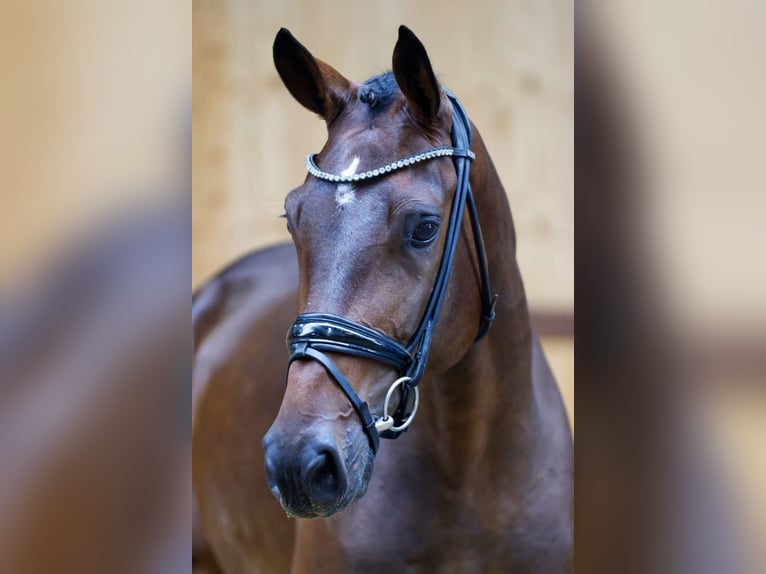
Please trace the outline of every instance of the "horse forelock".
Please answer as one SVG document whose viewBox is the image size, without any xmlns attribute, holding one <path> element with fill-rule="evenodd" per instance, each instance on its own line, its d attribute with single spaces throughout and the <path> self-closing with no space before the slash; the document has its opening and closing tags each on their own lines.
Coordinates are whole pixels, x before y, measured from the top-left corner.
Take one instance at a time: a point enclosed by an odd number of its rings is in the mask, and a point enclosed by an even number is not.
<svg viewBox="0 0 766 574">
<path fill-rule="evenodd" d="M 386 72 L 370 77 L 363 83 L 359 93 L 360 100 L 368 106 L 370 111 L 374 114 L 378 114 L 386 110 L 401 92 L 391 71 Z"/>
</svg>

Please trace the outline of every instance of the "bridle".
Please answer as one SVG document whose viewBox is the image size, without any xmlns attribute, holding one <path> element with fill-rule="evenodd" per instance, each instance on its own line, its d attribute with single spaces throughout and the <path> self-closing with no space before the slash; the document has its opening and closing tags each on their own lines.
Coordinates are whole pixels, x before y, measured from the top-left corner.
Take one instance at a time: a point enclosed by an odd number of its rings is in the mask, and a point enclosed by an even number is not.
<svg viewBox="0 0 766 574">
<path fill-rule="evenodd" d="M 420 162 L 442 157 L 453 157 L 458 181 L 452 203 L 446 234 L 445 244 L 438 272 L 427 306 L 416 331 L 408 343 L 404 345 L 381 332 L 336 315 L 323 313 L 305 313 L 298 316 L 286 335 L 290 363 L 298 359 L 314 359 L 322 365 L 348 398 L 360 419 L 373 451 L 377 453 L 380 437 L 392 439 L 398 437 L 410 425 L 417 410 L 419 399 L 418 385 L 424 373 L 435 325 L 443 303 L 460 233 L 464 208 L 468 211 L 478 260 L 481 283 L 482 312 L 476 341 L 485 335 L 495 317 L 494 308 L 497 296 L 491 296 L 486 259 L 476 207 L 469 180 L 470 163 L 476 156 L 470 149 L 471 135 L 470 123 L 462 106 L 452 93 L 445 89 L 454 109 L 451 137 L 453 146 L 436 147 L 407 157 L 382 167 L 350 176 L 342 176 L 322 171 L 315 163 L 315 153 L 306 158 L 307 171 L 314 177 L 331 182 L 350 183 L 381 177 Z M 329 356 L 324 353 L 337 353 L 375 360 L 395 368 L 400 376 L 389 388 L 384 403 L 383 416 L 373 417 L 366 402 L 361 399 Z M 396 411 L 390 414 L 388 410 L 391 396 L 398 387 L 401 395 Z M 411 392 L 414 396 L 412 409 L 410 405 Z"/>
</svg>

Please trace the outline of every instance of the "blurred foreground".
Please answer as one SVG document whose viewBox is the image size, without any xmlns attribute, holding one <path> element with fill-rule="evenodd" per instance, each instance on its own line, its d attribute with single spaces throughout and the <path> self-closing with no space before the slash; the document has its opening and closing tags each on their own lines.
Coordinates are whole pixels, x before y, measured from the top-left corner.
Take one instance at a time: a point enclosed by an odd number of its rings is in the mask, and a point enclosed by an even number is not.
<svg viewBox="0 0 766 574">
<path fill-rule="evenodd" d="M 577 319 L 576 390 L 578 417 L 576 460 L 576 529 L 578 569 L 582 572 L 724 573 L 763 572 L 766 568 L 763 540 L 766 535 L 766 450 L 766 298 L 766 275 L 760 251 L 764 241 L 764 171 L 766 116 L 762 107 L 766 76 L 763 66 L 762 8 L 749 3 L 668 3 L 582 2 L 576 37 L 576 283 Z"/>
<path fill-rule="evenodd" d="M 189 416 L 189 359 L 191 351 L 187 300 L 181 297 L 189 277 L 189 244 L 188 211 L 175 204 L 115 222 L 108 233 L 103 232 L 69 252 L 31 288 L 5 301 L 0 311 L 0 452 L 5 462 L 0 468 L 0 572 L 94 572 L 188 572 L 191 511 Z"/>
<path fill-rule="evenodd" d="M 190 571 L 191 524 L 189 359 L 191 351 L 188 287 L 190 272 L 190 8 L 185 2 L 124 2 L 81 0 L 66 3 L 34 1 L 0 4 L 0 59 L 3 71 L 0 97 L 0 328 L 0 571 L 5 574 L 154 572 L 160 574 Z"/>
</svg>

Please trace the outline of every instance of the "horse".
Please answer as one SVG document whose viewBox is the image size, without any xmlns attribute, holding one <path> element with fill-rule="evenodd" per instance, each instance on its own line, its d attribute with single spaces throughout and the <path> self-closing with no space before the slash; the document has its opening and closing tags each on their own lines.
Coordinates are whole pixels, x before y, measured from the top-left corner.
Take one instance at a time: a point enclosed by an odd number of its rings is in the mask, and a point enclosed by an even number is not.
<svg viewBox="0 0 766 574">
<path fill-rule="evenodd" d="M 200 571 L 291 573 L 326 572 L 488 573 L 571 572 L 573 556 L 572 435 L 557 385 L 532 325 L 515 253 L 516 237 L 506 193 L 480 135 L 455 96 L 437 81 L 426 49 L 412 31 L 402 25 L 394 50 L 391 70 L 357 84 L 315 57 L 285 28 L 277 33 L 273 48 L 275 68 L 292 97 L 327 123 L 328 139 L 321 152 L 306 158 L 307 178 L 285 199 L 285 216 L 292 243 L 251 253 L 214 276 L 193 294 L 193 485 L 195 496 L 195 567 Z"/>
</svg>

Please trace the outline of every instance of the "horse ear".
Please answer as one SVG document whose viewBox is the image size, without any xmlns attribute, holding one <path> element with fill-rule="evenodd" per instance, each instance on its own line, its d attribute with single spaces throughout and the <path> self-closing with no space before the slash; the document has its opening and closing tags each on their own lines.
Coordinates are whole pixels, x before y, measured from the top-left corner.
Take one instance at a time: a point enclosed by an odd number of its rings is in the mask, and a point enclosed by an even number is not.
<svg viewBox="0 0 766 574">
<path fill-rule="evenodd" d="M 410 29 L 403 25 L 399 29 L 399 36 L 393 54 L 393 71 L 397 84 L 407 100 L 410 109 L 419 121 L 430 122 L 436 118 L 440 107 L 441 97 L 440 88 L 432 69 L 431 64 L 424 46 Z"/>
<path fill-rule="evenodd" d="M 340 108 L 347 100 L 351 84 L 344 76 L 327 64 L 317 59 L 285 28 L 281 28 L 276 36 L 273 47 L 273 57 L 276 68 L 285 86 L 295 99 L 306 108 L 316 113 L 329 122 L 336 116 Z"/>
</svg>

